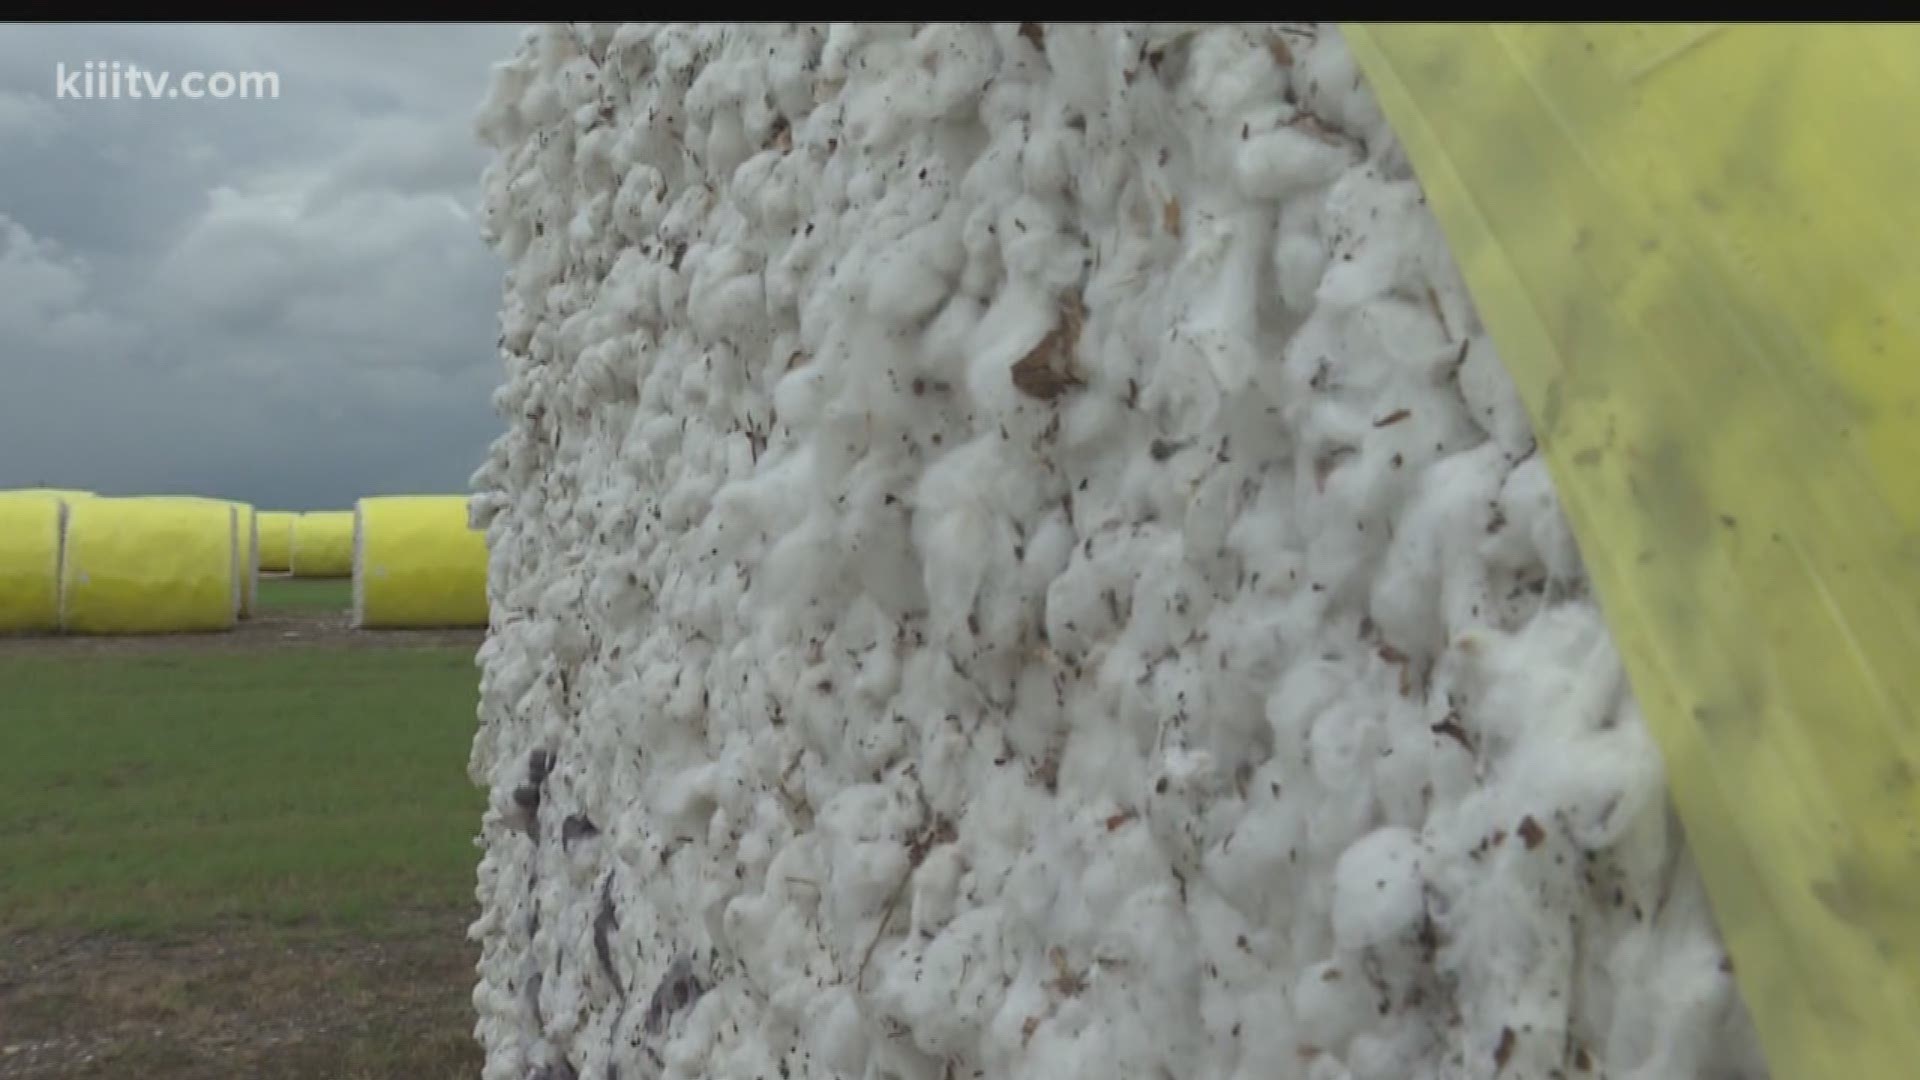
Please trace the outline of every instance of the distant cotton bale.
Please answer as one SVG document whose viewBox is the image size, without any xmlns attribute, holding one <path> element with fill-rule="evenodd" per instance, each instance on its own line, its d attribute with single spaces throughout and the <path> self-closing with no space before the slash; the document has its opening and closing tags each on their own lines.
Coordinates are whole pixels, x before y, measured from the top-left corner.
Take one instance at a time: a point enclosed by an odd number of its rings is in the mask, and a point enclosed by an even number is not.
<svg viewBox="0 0 1920 1080">
<path fill-rule="evenodd" d="M 241 606 L 241 617 L 250 618 L 255 614 L 258 592 L 260 545 L 261 537 L 258 511 L 249 504 L 237 504 L 244 512 L 244 522 L 243 535 L 246 541 L 246 555 L 242 570 L 243 592 Z"/>
<path fill-rule="evenodd" d="M 61 541 L 66 503 L 62 498 L 0 491 L 0 633 L 30 633 L 58 630 Z"/>
<path fill-rule="evenodd" d="M 259 550 L 258 567 L 260 571 L 283 572 L 290 570 L 294 523 L 299 516 L 297 512 L 272 511 L 261 511 L 258 516 Z"/>
<path fill-rule="evenodd" d="M 302 513 L 294 522 L 289 563 L 292 574 L 296 577 L 311 578 L 334 578 L 351 576 L 353 567 L 354 511 L 338 511 L 321 511 Z"/>
<path fill-rule="evenodd" d="M 69 632 L 110 634 L 224 630 L 234 626 L 239 613 L 240 595 L 236 534 L 237 508 L 219 501 L 177 498 L 101 499 L 78 499 L 68 505 L 60 595 L 60 625 Z"/>
<path fill-rule="evenodd" d="M 354 514 L 353 625 L 371 629 L 421 627 L 484 627 L 489 619 L 486 586 L 488 556 L 484 534 L 469 527 L 468 500 L 462 496 L 371 497 L 359 501 Z"/>
<path fill-rule="evenodd" d="M 165 501 L 191 502 L 226 507 L 233 512 L 234 534 L 234 585 L 237 617 L 243 619 L 252 618 L 257 582 L 258 538 L 254 507 L 247 503 L 199 496 L 151 496 L 147 498 Z"/>
</svg>

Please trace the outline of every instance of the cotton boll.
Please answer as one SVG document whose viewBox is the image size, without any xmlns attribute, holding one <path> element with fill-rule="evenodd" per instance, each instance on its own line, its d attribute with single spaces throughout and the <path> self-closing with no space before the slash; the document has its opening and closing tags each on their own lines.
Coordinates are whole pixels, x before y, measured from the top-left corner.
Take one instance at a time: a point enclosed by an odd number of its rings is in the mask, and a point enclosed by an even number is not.
<svg viewBox="0 0 1920 1080">
<path fill-rule="evenodd" d="M 1305 842 L 1305 819 L 1300 809 L 1288 802 L 1286 771 L 1270 763 L 1255 774 L 1248 787 L 1254 793 L 1247 812 L 1226 842 L 1207 851 L 1205 873 L 1228 903 L 1248 918 L 1263 921 L 1274 916 L 1276 906 L 1300 886 L 1299 853 Z"/>
<path fill-rule="evenodd" d="M 1328 659 L 1296 664 L 1284 675 L 1267 700 L 1266 715 L 1272 729 L 1276 758 L 1305 764 L 1307 760 L 1307 739 L 1315 724 L 1315 718 L 1333 702 L 1349 678 L 1341 662 Z"/>
<path fill-rule="evenodd" d="M 1263 282 L 1257 238 L 1268 232 L 1264 215 L 1248 215 L 1235 222 L 1241 239 L 1233 240 L 1224 231 L 1215 239 L 1215 281 L 1175 333 L 1175 340 L 1203 357 L 1224 392 L 1233 394 L 1247 387 L 1259 362 L 1255 291 Z"/>
<path fill-rule="evenodd" d="M 1049 124 L 1035 128 L 1023 150 L 1021 158 L 1023 186 L 1029 191 L 1037 193 L 1064 192 L 1070 187 L 1074 166 L 1081 155 L 1072 131 L 1063 124 Z"/>
<path fill-rule="evenodd" d="M 1379 945 L 1412 929 L 1423 915 L 1422 880 L 1419 867 L 1421 851 L 1415 834 L 1406 828 L 1392 827 L 1374 831 L 1351 846 L 1341 855 L 1334 872 L 1334 930 L 1341 950 L 1355 951 Z"/>
<path fill-rule="evenodd" d="M 1335 237 L 1332 261 L 1315 294 L 1318 302 L 1337 308 L 1353 307 L 1387 295 L 1405 279 L 1410 242 L 1404 231 L 1388 228 L 1362 233 L 1357 224 L 1363 219 L 1385 218 L 1390 224 L 1403 220 L 1419 198 L 1417 189 L 1409 182 L 1393 183 L 1369 170 L 1344 175 L 1331 189 L 1324 212 L 1322 231 Z"/>
<path fill-rule="evenodd" d="M 1165 349 L 1162 360 L 1140 392 L 1140 407 L 1157 421 L 1162 431 L 1174 441 L 1196 439 L 1217 420 L 1223 407 L 1222 388 L 1209 359 L 1203 352 L 1192 348 Z M 1232 370 L 1244 372 L 1244 365 L 1234 364 Z"/>
<path fill-rule="evenodd" d="M 1349 1048 L 1344 1061 L 1355 1080 L 1402 1080 L 1409 1077 L 1440 1076 L 1440 1068 L 1431 1062 L 1436 1053 L 1436 1040 L 1416 1025 L 1402 1024 L 1386 1035 L 1363 1033 L 1355 1038 Z"/>
<path fill-rule="evenodd" d="M 981 92 L 992 79 L 999 56 L 990 32 L 985 26 L 938 24 L 923 28 L 913 44 L 922 64 L 930 64 L 935 72 L 928 94 L 926 120 L 954 117 L 976 102 Z"/>
<path fill-rule="evenodd" d="M 1016 232 L 1016 238 L 1002 248 L 1006 264 L 1011 272 L 1028 275 L 1053 292 L 1078 291 L 1092 263 L 1091 253 L 1077 234 L 1063 230 L 1045 231 L 1041 228 L 1032 228 L 1024 232 Z"/>
<path fill-rule="evenodd" d="M 970 353 L 970 343 L 984 311 L 982 305 L 969 296 L 953 296 L 944 303 L 923 332 L 918 354 L 923 360 L 925 370 L 931 373 L 950 373 L 963 368 Z"/>
<path fill-rule="evenodd" d="M 1030 283 L 1003 289 L 975 326 L 968 350 L 972 358 L 967 370 L 966 386 L 969 394 L 975 401 L 1005 410 L 1017 405 L 1019 396 L 1011 378 L 1012 366 L 1027 356 L 1057 324 L 1060 315 L 1051 306 L 1046 292 Z"/>
<path fill-rule="evenodd" d="M 803 430 L 817 423 L 827 395 L 828 375 L 823 367 L 801 366 L 786 373 L 774 387 L 774 406 L 789 426 Z"/>
<path fill-rule="evenodd" d="M 1235 516 L 1235 500 L 1243 479 L 1231 470 L 1221 469 L 1213 472 L 1197 484 L 1194 489 L 1183 537 L 1183 547 L 1189 559 L 1203 560 L 1225 551 L 1228 543 L 1228 531 Z"/>
<path fill-rule="evenodd" d="M 1472 340 L 1458 369 L 1457 379 L 1461 394 L 1474 421 L 1508 453 L 1517 459 L 1531 447 L 1533 440 L 1531 426 L 1517 390 L 1506 374 L 1490 342 L 1483 336 Z"/>
<path fill-rule="evenodd" d="M 1310 236 L 1283 233 L 1277 242 L 1273 256 L 1277 278 L 1277 293 L 1289 309 L 1302 312 L 1312 307 L 1315 293 L 1325 272 L 1329 256 L 1322 244 Z"/>
<path fill-rule="evenodd" d="M 1339 1054 L 1371 1010 L 1372 1001 L 1362 973 L 1336 961 L 1324 960 L 1306 966 L 1300 972 L 1293 986 L 1292 1001 L 1294 1022 L 1297 1026 L 1301 1044 L 1326 1053 Z"/>
<path fill-rule="evenodd" d="M 1270 101 L 1281 94 L 1283 82 L 1282 72 L 1267 49 L 1258 46 L 1252 33 L 1241 27 L 1213 27 L 1200 32 L 1193 43 L 1191 65 L 1198 75 L 1193 84 L 1194 103 L 1207 115 L 1218 118 L 1234 117 L 1252 103 Z"/>
<path fill-rule="evenodd" d="M 1351 151 L 1293 126 L 1278 126 L 1242 141 L 1235 152 L 1233 167 L 1240 191 L 1250 199 L 1277 200 L 1287 198 L 1298 192 L 1334 182 L 1353 162 Z"/>
<path fill-rule="evenodd" d="M 911 326 L 928 316 L 946 299 L 951 287 L 951 275 L 960 269 L 952 255 L 959 252 L 950 228 L 936 231 L 931 230 L 910 236 L 874 261 L 868 299 L 870 309 L 876 317 L 898 326 Z"/>
<path fill-rule="evenodd" d="M 1300 107 L 1334 124 L 1343 126 L 1365 120 L 1373 107 L 1373 98 L 1367 91 L 1356 62 L 1344 40 L 1329 28 L 1316 28 L 1317 32 L 1310 47 L 1296 51 L 1292 84 L 1300 93 Z"/>
<path fill-rule="evenodd" d="M 1044 515 L 1026 541 L 1024 559 L 1030 580 L 1037 585 L 1043 586 L 1055 580 L 1070 562 L 1074 545 L 1073 531 L 1065 513 L 1056 511 Z"/>
<path fill-rule="evenodd" d="M 1518 465 L 1509 475 L 1500 493 L 1498 507 L 1516 541 L 1523 542 L 1553 582 L 1571 582 L 1583 575 L 1580 555 L 1569 526 L 1553 494 L 1549 472 L 1544 458 L 1537 455 Z"/>
<path fill-rule="evenodd" d="M 1117 594 L 1092 562 L 1076 559 L 1048 587 L 1046 603 L 1046 628 L 1048 641 L 1058 654 L 1072 659 L 1086 655 L 1095 644 L 1118 626 L 1114 612 L 1118 606 Z"/>
</svg>

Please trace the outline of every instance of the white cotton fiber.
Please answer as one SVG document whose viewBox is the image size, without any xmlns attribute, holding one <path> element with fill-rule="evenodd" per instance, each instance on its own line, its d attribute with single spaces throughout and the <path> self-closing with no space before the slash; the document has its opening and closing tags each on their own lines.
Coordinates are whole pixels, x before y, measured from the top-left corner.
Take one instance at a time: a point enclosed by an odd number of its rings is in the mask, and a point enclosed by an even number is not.
<svg viewBox="0 0 1920 1080">
<path fill-rule="evenodd" d="M 1421 851 L 1416 833 L 1404 827 L 1388 826 L 1367 835 L 1342 852 L 1334 871 L 1333 911 L 1335 939 L 1340 948 L 1357 952 L 1382 944 L 1415 928 L 1424 915 L 1423 877 L 1420 865 Z"/>
<path fill-rule="evenodd" d="M 478 130 L 497 155 L 485 181 L 486 235 L 509 262 L 502 308 L 504 434 L 475 478 L 474 520 L 489 530 L 493 612 L 470 775 L 486 789 L 475 1002 L 488 1080 L 678 1077 L 1212 1077 L 1334 1080 L 1757 1077 L 1764 1074 L 1646 736 L 1522 410 L 1399 149 L 1337 32 L 1313 25 L 639 24 L 539 27 L 497 72 Z"/>
</svg>

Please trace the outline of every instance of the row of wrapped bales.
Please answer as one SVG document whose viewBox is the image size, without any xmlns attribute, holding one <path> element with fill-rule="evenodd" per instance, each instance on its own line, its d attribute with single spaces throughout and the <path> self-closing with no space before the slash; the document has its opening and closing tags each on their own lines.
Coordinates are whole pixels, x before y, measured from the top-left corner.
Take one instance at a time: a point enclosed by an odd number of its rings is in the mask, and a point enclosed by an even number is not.
<svg viewBox="0 0 1920 1080">
<path fill-rule="evenodd" d="M 354 512 L 343 511 L 317 511 L 302 513 L 293 521 L 289 560 L 289 568 L 293 576 L 304 578 L 337 578 L 350 576 L 353 568 Z"/>
<path fill-rule="evenodd" d="M 488 554 L 484 534 L 470 527 L 468 500 L 461 496 L 396 496 L 360 499 L 354 512 L 353 553 L 353 622 L 356 627 L 374 629 L 486 626 L 489 615 L 486 590 Z"/>
<path fill-rule="evenodd" d="M 252 507 L 222 500 L 167 496 L 101 500 L 90 492 L 61 489 L 33 489 L 0 493 L 0 571 L 7 585 L 0 600 L 0 629 L 15 632 L 130 632 L 207 628 L 195 592 L 210 564 L 201 557 L 217 548 L 211 541 L 182 548 L 175 544 L 183 529 L 195 533 L 206 522 L 224 521 L 224 552 L 216 562 L 226 575 L 229 613 L 224 622 L 251 615 L 253 586 L 251 541 L 241 534 L 251 530 Z M 214 511 L 184 519 L 127 509 L 140 503 L 190 505 Z M 69 521 L 68 506 L 82 501 L 89 505 L 77 522 Z M 172 599 L 155 605 L 155 596 L 171 595 Z"/>
<path fill-rule="evenodd" d="M 258 570 L 269 572 L 285 572 L 290 570 L 294 523 L 300 515 L 296 512 L 280 511 L 260 511 L 258 523 L 259 545 Z"/>
<path fill-rule="evenodd" d="M 31 633 L 58 629 L 61 540 L 67 500 L 37 492 L 0 492 L 0 633 Z"/>
<path fill-rule="evenodd" d="M 81 499 L 68 504 L 59 585 L 60 628 L 72 633 L 111 634 L 225 630 L 236 625 L 244 598 L 243 550 L 237 532 L 240 513 L 235 504 L 203 499 L 159 497 L 119 499 Z"/>
<path fill-rule="evenodd" d="M 89 492 L 34 489 L 0 491 L 0 633 L 135 633 L 214 629 L 254 616 L 260 569 L 293 570 L 298 577 L 354 577 L 354 625 L 370 628 L 485 626 L 487 619 L 485 538 L 469 525 L 467 501 L 463 496 L 409 496 L 366 499 L 352 511 L 260 512 L 248 503 L 194 496 L 148 496 L 100 500 Z M 69 527 L 68 506 L 80 499 L 96 504 Z M 216 565 L 225 576 L 225 586 L 215 591 L 206 576 Z M 228 614 L 211 614 L 204 606 L 218 592 Z"/>
</svg>

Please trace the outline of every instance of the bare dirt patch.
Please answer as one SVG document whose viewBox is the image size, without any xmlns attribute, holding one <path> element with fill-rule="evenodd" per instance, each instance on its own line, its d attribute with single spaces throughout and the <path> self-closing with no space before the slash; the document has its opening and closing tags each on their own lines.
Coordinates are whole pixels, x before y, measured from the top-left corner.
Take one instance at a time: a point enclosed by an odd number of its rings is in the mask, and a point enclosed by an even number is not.
<svg viewBox="0 0 1920 1080">
<path fill-rule="evenodd" d="M 0 936 L 0 1080 L 100 1080 L 129 1077 L 176 1080 L 246 1077 L 267 1080 L 364 1080 L 389 1077 L 427 1080 L 478 1075 L 482 1056 L 472 1037 L 471 989 L 477 948 L 466 941 L 464 912 L 415 915 L 375 932 L 248 927 L 155 939 L 93 934 L 19 932 Z"/>
</svg>

